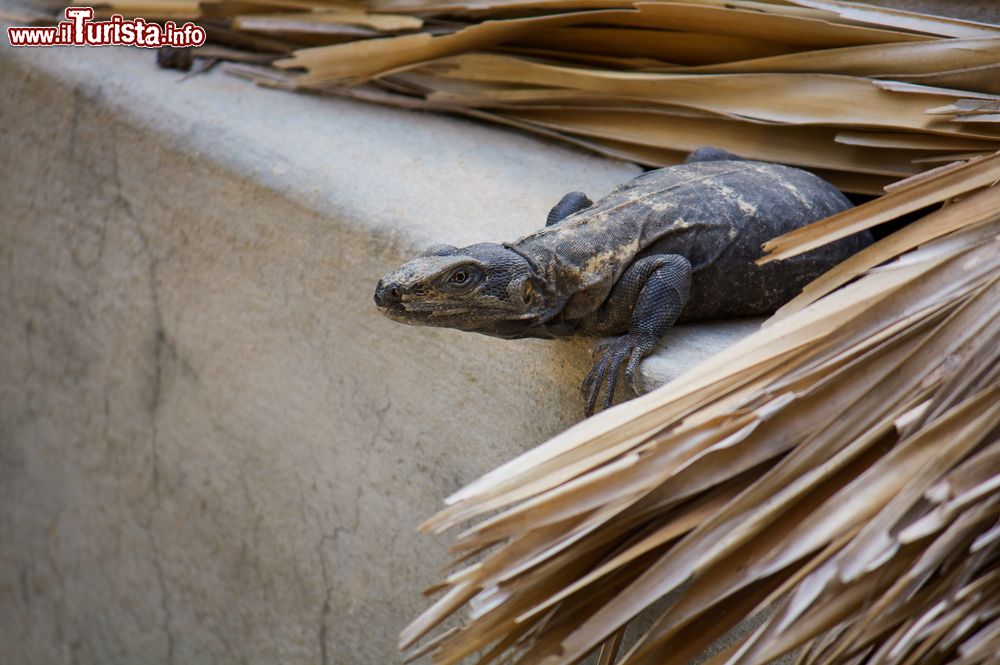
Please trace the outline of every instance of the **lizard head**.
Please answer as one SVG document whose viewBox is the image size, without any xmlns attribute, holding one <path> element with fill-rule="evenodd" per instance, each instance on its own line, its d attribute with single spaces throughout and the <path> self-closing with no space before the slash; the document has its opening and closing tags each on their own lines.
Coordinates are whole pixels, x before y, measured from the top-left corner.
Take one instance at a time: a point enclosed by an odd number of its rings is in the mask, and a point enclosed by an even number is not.
<svg viewBox="0 0 1000 665">
<path fill-rule="evenodd" d="M 381 312 L 393 320 L 408 324 L 446 327 L 477 332 L 500 337 L 520 337 L 530 333 L 531 327 L 546 319 L 551 307 L 545 303 L 544 284 L 527 259 L 501 244 L 482 243 L 461 248 L 445 245 L 434 245 L 404 265 L 384 276 L 377 284 L 374 299 Z"/>
</svg>

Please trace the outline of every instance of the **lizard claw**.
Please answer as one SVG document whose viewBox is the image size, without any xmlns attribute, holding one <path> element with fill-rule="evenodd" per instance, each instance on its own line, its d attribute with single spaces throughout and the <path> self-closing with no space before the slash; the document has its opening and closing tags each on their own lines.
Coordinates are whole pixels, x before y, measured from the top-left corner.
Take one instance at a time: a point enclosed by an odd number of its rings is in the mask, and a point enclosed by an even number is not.
<svg viewBox="0 0 1000 665">
<path fill-rule="evenodd" d="M 602 386 L 606 387 L 602 408 L 606 409 L 611 406 L 618 380 L 619 371 L 627 359 L 625 370 L 626 378 L 632 389 L 636 394 L 634 379 L 639 362 L 655 348 L 656 339 L 646 335 L 636 334 L 627 334 L 616 338 L 603 341 L 595 347 L 594 354 L 597 361 L 583 382 L 582 391 L 586 399 L 585 412 L 587 416 L 593 415 Z"/>
<path fill-rule="evenodd" d="M 585 378 L 581 389 L 586 401 L 585 414 L 588 417 L 594 413 L 594 409 L 607 368 L 609 359 L 609 355 L 605 355 L 596 362 L 594 366 Z"/>
</svg>

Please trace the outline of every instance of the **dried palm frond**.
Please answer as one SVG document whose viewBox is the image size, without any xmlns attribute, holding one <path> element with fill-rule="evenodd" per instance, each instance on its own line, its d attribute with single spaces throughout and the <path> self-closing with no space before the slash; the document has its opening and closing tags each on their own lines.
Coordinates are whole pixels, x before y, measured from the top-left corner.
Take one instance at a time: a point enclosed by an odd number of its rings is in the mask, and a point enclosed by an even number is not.
<svg viewBox="0 0 1000 665">
<path fill-rule="evenodd" d="M 387 104 L 460 114 L 536 133 L 607 155 L 653 167 L 673 164 L 699 145 L 712 144 L 752 157 L 811 168 L 847 191 L 878 195 L 886 184 L 943 162 L 992 152 L 1000 147 L 1000 26 L 832 0 L 239 0 L 109 0 L 109 11 L 170 17 L 197 15 L 216 45 L 290 55 L 269 64 L 253 66 L 244 57 L 231 71 L 267 85 L 347 96 Z"/>
<path fill-rule="evenodd" d="M 1000 314 L 1000 181 L 1000 152 L 901 182 L 886 196 L 770 242 L 768 260 L 791 255 L 933 204 L 948 202 L 821 277 L 758 332 L 660 389 L 585 421 L 459 491 L 424 528 L 436 532 L 488 515 L 459 536 L 454 546 L 461 566 L 436 589 L 444 594 L 402 634 L 401 647 L 409 647 L 465 603 L 472 607 L 468 621 L 433 645 L 434 663 L 454 663 L 492 646 L 480 662 L 494 662 L 505 652 L 515 651 L 521 663 L 572 663 L 619 637 L 622 628 L 664 595 L 682 589 L 678 599 L 621 659 L 620 663 L 686 663 L 745 618 L 784 598 L 779 610 L 737 647 L 713 663 L 762 663 L 802 647 L 802 663 L 993 663 L 1000 657 Z"/>
</svg>

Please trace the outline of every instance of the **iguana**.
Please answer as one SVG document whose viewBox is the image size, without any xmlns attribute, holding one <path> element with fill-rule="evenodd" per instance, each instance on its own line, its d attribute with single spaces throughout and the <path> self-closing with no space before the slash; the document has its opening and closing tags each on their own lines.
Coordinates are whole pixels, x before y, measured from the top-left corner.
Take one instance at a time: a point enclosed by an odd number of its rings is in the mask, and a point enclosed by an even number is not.
<svg viewBox="0 0 1000 665">
<path fill-rule="evenodd" d="M 683 164 L 649 171 L 618 187 L 595 203 L 580 191 L 567 194 L 550 210 L 545 228 L 510 243 L 481 243 L 461 248 L 436 244 L 379 280 L 373 299 L 385 316 L 407 324 L 448 327 L 510 339 L 530 337 L 559 338 L 575 335 L 618 336 L 600 343 L 595 350 L 596 362 L 583 384 L 587 415 L 593 414 L 602 386 L 606 383 L 604 408 L 611 405 L 621 367 L 632 389 L 638 364 L 676 322 L 769 314 L 797 294 L 805 284 L 872 241 L 867 232 L 835 242 L 794 258 L 761 266 L 755 264 L 764 241 L 851 207 L 849 200 L 831 184 L 806 171 L 777 164 L 747 160 L 717 148 L 707 147 L 694 151 Z"/>
</svg>

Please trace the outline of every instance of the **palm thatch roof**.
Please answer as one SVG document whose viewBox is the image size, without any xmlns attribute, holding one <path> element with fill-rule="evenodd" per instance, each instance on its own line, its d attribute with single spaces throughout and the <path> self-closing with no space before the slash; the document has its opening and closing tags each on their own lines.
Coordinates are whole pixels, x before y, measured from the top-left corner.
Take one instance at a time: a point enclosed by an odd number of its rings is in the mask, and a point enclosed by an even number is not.
<svg viewBox="0 0 1000 665">
<path fill-rule="evenodd" d="M 747 617 L 779 603 L 761 626 L 709 661 L 718 665 L 762 663 L 798 649 L 800 663 L 1000 663 L 1000 186 L 1000 26 L 832 0 L 342 0 L 112 0 L 114 11 L 200 19 L 213 43 L 194 55 L 232 61 L 230 71 L 267 85 L 458 114 L 506 125 L 649 166 L 672 164 L 693 148 L 710 143 L 750 157 L 807 167 L 849 191 L 879 198 L 768 243 L 763 261 L 782 259 L 856 232 L 904 218 L 911 222 L 816 280 L 754 335 L 658 390 L 589 419 L 468 485 L 422 528 L 436 532 L 473 522 L 456 538 L 452 571 L 431 592 L 440 596 L 402 634 L 401 647 L 445 665 L 477 654 L 480 663 L 572 663 L 599 651 L 602 664 L 685 664 Z M 671 591 L 676 599 L 634 645 L 621 649 L 621 634 L 635 617 Z M 416 645 L 462 607 L 469 610 L 464 622 Z"/>
</svg>

